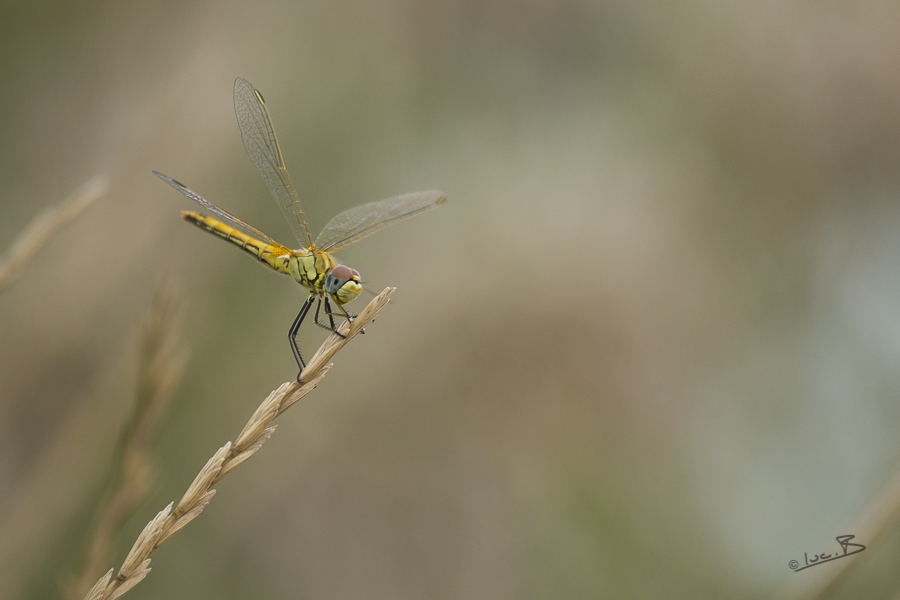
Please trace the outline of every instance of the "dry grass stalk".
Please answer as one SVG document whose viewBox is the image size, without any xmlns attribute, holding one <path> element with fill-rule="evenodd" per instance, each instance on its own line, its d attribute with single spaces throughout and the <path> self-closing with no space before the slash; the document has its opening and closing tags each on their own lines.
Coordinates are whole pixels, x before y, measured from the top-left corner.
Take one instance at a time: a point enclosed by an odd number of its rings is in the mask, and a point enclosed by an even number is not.
<svg viewBox="0 0 900 600">
<path fill-rule="evenodd" d="M 388 287 L 372 300 L 351 323 L 344 322 L 339 328 L 340 335 L 332 334 L 322 345 L 307 365 L 298 381 L 284 383 L 271 393 L 255 411 L 234 442 L 228 442 L 217 451 L 198 474 L 174 509 L 172 504 L 163 509 L 145 528 L 132 548 L 117 575 L 110 580 L 111 572 L 99 580 L 84 598 L 88 600 L 114 600 L 130 589 L 146 576 L 149 571 L 150 554 L 200 513 L 216 492 L 212 487 L 235 468 L 253 455 L 272 434 L 276 426 L 272 424 L 274 419 L 316 387 L 332 366 L 329 362 L 342 347 L 371 323 L 388 302 L 395 289 Z"/>
<path fill-rule="evenodd" d="M 33 220 L 12 244 L 4 257 L 0 261 L 0 294 L 22 274 L 28 264 L 49 242 L 56 234 L 75 219 L 105 192 L 109 184 L 105 177 L 95 176 L 80 189 L 58 204 L 46 210 Z"/>
<path fill-rule="evenodd" d="M 84 600 L 100 600 L 100 599 L 108 584 L 112 576 L 114 569 L 110 569 L 88 592 Z"/>
<path fill-rule="evenodd" d="M 183 372 L 186 357 L 177 349 L 181 328 L 182 307 L 180 297 L 170 286 L 162 285 L 155 294 L 150 312 L 140 329 L 138 383 L 134 411 L 119 443 L 108 488 L 97 512 L 96 522 L 81 573 L 67 589 L 65 597 L 74 600 L 81 597 L 83 591 L 110 561 L 110 549 L 115 535 L 138 505 L 146 498 L 153 474 L 147 455 L 148 444 Z"/>
</svg>

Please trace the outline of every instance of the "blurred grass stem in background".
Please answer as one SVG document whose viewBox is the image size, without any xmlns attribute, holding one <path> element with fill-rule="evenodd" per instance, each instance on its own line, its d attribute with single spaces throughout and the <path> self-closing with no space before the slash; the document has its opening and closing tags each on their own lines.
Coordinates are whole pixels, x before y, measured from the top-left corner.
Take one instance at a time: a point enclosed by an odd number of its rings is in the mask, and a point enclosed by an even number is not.
<svg viewBox="0 0 900 600">
<path fill-rule="evenodd" d="M 114 539 L 126 521 L 146 498 L 156 471 L 148 458 L 148 446 L 183 374 L 186 357 L 184 352 L 177 348 L 182 329 L 183 306 L 180 294 L 170 285 L 163 283 L 154 296 L 152 306 L 140 329 L 138 342 L 139 350 L 139 363 L 135 407 L 117 446 L 109 481 L 101 502 L 97 509 L 92 537 L 87 543 L 82 569 L 72 584 L 66 587 L 63 597 L 68 600 L 77 600 L 109 562 Z"/>
<path fill-rule="evenodd" d="M 179 530 L 200 514 L 216 492 L 212 487 L 227 474 L 254 454 L 271 435 L 276 427 L 272 421 L 317 386 L 331 368 L 330 359 L 351 339 L 364 330 L 387 303 L 395 289 L 388 287 L 369 303 L 352 322 L 344 322 L 322 345 L 311 359 L 297 381 L 284 383 L 271 393 L 259 406 L 233 443 L 229 441 L 216 452 L 198 474 L 177 505 L 170 503 L 144 528 L 126 558 L 116 577 L 112 578 L 113 569 L 109 570 L 84 596 L 85 600 L 115 600 L 140 582 L 149 572 L 150 554 Z"/>
<path fill-rule="evenodd" d="M 46 210 L 33 220 L 29 225 L 15 240 L 5 255 L 0 260 L 0 293 L 17 280 L 31 261 L 50 241 L 55 235 L 73 221 L 106 192 L 109 184 L 105 177 L 98 175 L 91 179 L 80 189 L 58 204 Z"/>
</svg>

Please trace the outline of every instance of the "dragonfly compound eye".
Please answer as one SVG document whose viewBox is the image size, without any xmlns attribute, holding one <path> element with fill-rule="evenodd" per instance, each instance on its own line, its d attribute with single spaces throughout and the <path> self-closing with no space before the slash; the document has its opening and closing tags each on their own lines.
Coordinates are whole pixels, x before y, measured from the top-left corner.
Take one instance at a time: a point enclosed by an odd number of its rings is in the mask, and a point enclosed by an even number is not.
<svg viewBox="0 0 900 600">
<path fill-rule="evenodd" d="M 338 303 L 343 304 L 355 299 L 361 291 L 360 277 L 357 271 L 343 265 L 337 265 L 329 274 L 326 279 L 325 287 L 327 292 L 333 296 Z"/>
<path fill-rule="evenodd" d="M 337 279 L 345 281 L 350 279 L 356 271 L 344 265 L 337 265 L 330 273 L 331 276 Z"/>
</svg>

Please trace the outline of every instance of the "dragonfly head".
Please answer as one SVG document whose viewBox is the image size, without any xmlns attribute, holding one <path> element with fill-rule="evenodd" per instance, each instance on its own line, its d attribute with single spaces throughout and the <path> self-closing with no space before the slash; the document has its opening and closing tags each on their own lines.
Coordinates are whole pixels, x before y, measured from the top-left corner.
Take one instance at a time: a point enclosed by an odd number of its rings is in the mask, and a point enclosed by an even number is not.
<svg viewBox="0 0 900 600">
<path fill-rule="evenodd" d="M 354 299 L 361 293 L 362 289 L 360 278 L 360 274 L 355 270 L 343 265 L 338 265 L 326 276 L 325 287 L 326 292 L 332 296 L 337 303 L 342 305 Z"/>
</svg>

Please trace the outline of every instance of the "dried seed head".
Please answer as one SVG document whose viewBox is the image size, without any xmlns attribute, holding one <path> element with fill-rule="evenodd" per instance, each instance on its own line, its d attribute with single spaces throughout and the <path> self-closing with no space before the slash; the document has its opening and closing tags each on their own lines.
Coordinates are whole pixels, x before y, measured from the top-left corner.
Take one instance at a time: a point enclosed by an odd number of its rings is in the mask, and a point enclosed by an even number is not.
<svg viewBox="0 0 900 600">
<path fill-rule="evenodd" d="M 84 598 L 84 600 L 100 600 L 110 581 L 111 580 L 114 569 L 110 569 L 104 576 L 100 578 L 97 582 L 87 593 Z"/>
<path fill-rule="evenodd" d="M 138 537 L 130 552 L 123 563 L 117 578 L 122 579 L 126 579 L 132 576 L 154 548 L 162 527 L 172 510 L 172 502 L 167 507 L 160 511 L 154 519 L 150 521 Z"/>
<path fill-rule="evenodd" d="M 224 462 L 232 450 L 231 442 L 228 442 L 214 454 L 198 474 L 178 504 L 175 513 L 179 517 L 193 508 L 200 499 L 209 489 L 219 472 Z"/>
</svg>

